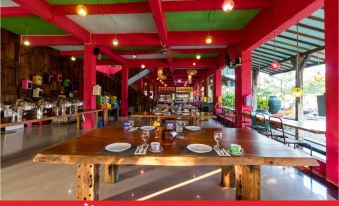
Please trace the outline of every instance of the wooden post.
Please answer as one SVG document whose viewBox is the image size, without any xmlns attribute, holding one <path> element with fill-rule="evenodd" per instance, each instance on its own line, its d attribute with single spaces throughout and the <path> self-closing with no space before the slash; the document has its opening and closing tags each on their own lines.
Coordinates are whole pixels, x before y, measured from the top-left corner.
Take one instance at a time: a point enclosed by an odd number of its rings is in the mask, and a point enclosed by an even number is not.
<svg viewBox="0 0 339 206">
<path fill-rule="evenodd" d="M 103 111 L 103 116 L 102 116 L 104 124 L 104 125 L 108 125 L 108 111 L 109 110 L 105 109 Z"/>
<path fill-rule="evenodd" d="M 261 198 L 260 190 L 261 174 L 261 169 L 259 165 L 254 166 L 252 165 L 236 165 L 235 168 L 235 174 L 236 180 L 235 184 L 236 188 L 236 200 L 260 200 Z"/>
<path fill-rule="evenodd" d="M 109 183 L 113 184 L 119 181 L 119 165 L 107 164 L 105 164 L 104 167 L 104 181 L 105 183 Z"/>
<path fill-rule="evenodd" d="M 98 112 L 95 112 L 94 115 L 94 129 L 96 129 L 98 124 Z"/>
<path fill-rule="evenodd" d="M 93 164 L 78 164 L 77 171 L 77 187 L 76 195 L 78 200 L 98 200 L 99 198 L 98 192 L 99 190 L 99 166 L 101 165 Z"/>
<path fill-rule="evenodd" d="M 304 69 L 307 65 L 307 63 L 311 55 L 308 55 L 302 56 L 299 54 L 297 54 L 294 59 L 291 59 L 291 62 L 296 71 L 295 82 L 295 87 L 303 89 L 303 73 Z M 298 121 L 302 121 L 304 120 L 303 109 L 303 96 L 299 97 L 296 97 L 295 104 L 295 119 Z M 297 139 L 303 139 L 303 132 L 296 129 L 295 133 Z"/>
<path fill-rule="evenodd" d="M 222 169 L 221 174 L 221 185 L 224 187 L 235 187 L 235 167 L 233 166 L 222 166 L 221 169 Z"/>
<path fill-rule="evenodd" d="M 257 88 L 258 84 L 259 70 L 252 70 L 252 88 L 253 104 L 253 111 L 256 111 L 257 109 Z"/>
</svg>

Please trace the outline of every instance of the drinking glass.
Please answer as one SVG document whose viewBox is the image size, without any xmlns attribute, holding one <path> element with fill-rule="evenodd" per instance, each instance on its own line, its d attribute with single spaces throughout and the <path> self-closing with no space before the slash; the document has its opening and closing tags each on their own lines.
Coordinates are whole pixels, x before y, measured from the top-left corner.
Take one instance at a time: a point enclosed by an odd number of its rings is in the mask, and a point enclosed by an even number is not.
<svg viewBox="0 0 339 206">
<path fill-rule="evenodd" d="M 147 139 L 148 140 L 150 136 L 150 132 L 148 131 L 142 131 L 141 137 L 144 142 L 143 146 L 144 145 L 148 144 L 147 143 Z"/>
<path fill-rule="evenodd" d="M 215 131 L 214 134 L 214 139 L 216 142 L 217 149 L 218 148 L 220 148 L 220 142 L 222 139 L 222 131 Z"/>
<path fill-rule="evenodd" d="M 183 130 L 183 121 L 176 121 L 176 132 L 182 132 Z"/>
<path fill-rule="evenodd" d="M 129 124 L 132 129 L 134 126 L 134 120 L 129 120 Z"/>
</svg>

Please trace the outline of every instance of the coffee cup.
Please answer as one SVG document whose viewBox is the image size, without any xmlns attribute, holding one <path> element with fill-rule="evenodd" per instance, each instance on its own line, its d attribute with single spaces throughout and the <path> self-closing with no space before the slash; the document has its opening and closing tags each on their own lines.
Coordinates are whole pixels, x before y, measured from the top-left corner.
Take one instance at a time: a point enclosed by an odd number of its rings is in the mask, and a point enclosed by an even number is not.
<svg viewBox="0 0 339 206">
<path fill-rule="evenodd" d="M 150 146 L 151 144 L 151 149 L 154 151 L 159 151 L 160 149 L 160 143 L 158 142 L 151 142 Z"/>
<path fill-rule="evenodd" d="M 233 153 L 242 153 L 243 152 L 243 148 L 239 145 L 235 144 L 231 144 L 229 147 L 230 152 Z"/>
</svg>

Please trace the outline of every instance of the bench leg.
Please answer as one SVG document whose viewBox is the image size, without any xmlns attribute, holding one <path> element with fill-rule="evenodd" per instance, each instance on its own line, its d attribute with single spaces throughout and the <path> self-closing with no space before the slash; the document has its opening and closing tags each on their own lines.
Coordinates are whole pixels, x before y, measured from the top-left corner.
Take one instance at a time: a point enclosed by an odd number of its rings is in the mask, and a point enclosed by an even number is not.
<svg viewBox="0 0 339 206">
<path fill-rule="evenodd" d="M 104 167 L 104 181 L 105 183 L 109 183 L 113 184 L 117 182 L 118 182 L 119 178 L 119 165 L 107 164 L 105 164 Z"/>
<path fill-rule="evenodd" d="M 77 179 L 76 192 L 76 196 L 78 200 L 98 200 L 99 198 L 98 192 L 99 190 L 99 169 L 100 165 L 96 164 L 78 164 L 77 171 Z"/>
<path fill-rule="evenodd" d="M 235 172 L 236 180 L 235 184 L 236 188 L 236 200 L 260 200 L 261 198 L 260 184 L 261 180 L 261 167 L 259 166 L 247 165 L 236 165 L 235 168 Z"/>
<path fill-rule="evenodd" d="M 221 185 L 224 187 L 235 187 L 235 167 L 233 166 L 222 166 L 221 169 Z"/>
</svg>

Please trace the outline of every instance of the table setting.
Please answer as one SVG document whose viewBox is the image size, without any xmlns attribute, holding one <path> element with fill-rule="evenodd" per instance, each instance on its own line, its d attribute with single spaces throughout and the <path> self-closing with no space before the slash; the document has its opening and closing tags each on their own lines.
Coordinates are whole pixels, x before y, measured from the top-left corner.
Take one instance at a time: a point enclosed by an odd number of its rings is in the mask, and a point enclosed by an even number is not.
<svg viewBox="0 0 339 206">
<path fill-rule="evenodd" d="M 196 155 L 221 156 L 219 157 L 236 156 L 240 156 L 244 154 L 244 150 L 239 144 L 229 144 L 228 147 L 224 147 L 221 143 L 223 138 L 223 134 L 221 130 L 214 131 L 213 137 L 216 144 L 212 145 L 199 143 L 199 142 L 189 144 L 185 144 L 191 134 L 204 131 L 202 127 L 197 126 L 185 125 L 184 121 L 179 120 L 174 123 L 166 124 L 165 126 L 161 126 L 160 121 L 154 121 L 153 125 L 146 125 L 138 127 L 135 127 L 133 119 L 123 124 L 124 129 L 130 132 L 139 131 L 140 133 L 140 138 L 143 143 L 139 145 L 132 145 L 127 142 L 119 142 L 106 145 L 104 149 L 108 152 L 119 154 L 139 155 L 156 154 L 162 154 L 168 146 L 172 146 L 175 140 L 181 141 L 180 149 L 182 154 Z M 151 138 L 151 133 L 154 133 Z"/>
</svg>

